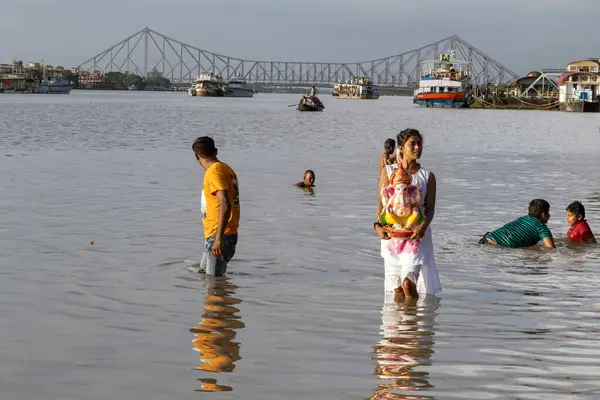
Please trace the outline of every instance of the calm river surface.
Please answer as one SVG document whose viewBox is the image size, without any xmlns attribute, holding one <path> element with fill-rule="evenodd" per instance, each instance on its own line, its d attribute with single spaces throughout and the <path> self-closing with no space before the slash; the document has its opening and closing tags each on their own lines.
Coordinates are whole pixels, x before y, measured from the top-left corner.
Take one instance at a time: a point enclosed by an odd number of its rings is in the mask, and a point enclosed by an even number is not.
<svg viewBox="0 0 600 400">
<path fill-rule="evenodd" d="M 353 101 L 321 96 L 327 108 L 321 113 L 298 113 L 293 107 L 299 96 L 260 94 L 252 99 L 195 98 L 183 93 L 73 91 L 69 96 L 0 94 L 0 397 L 13 400 L 128 399 L 600 399 L 600 247 L 566 245 L 564 209 L 571 200 L 581 200 L 586 207 L 588 220 L 600 240 L 600 121 L 597 114 L 571 114 L 555 112 L 415 109 L 407 97 L 383 97 L 376 101 Z M 438 268 L 443 287 L 442 300 L 383 307 L 383 264 L 372 225 L 376 203 L 377 162 L 384 140 L 406 127 L 417 127 L 426 138 L 422 164 L 436 174 L 438 182 L 437 212 L 432 227 Z M 226 278 L 208 279 L 186 270 L 186 260 L 199 260 L 202 248 L 200 201 L 203 172 L 190 150 L 193 139 L 206 134 L 215 137 L 221 158 L 237 171 L 240 182 L 242 216 L 238 249 Z M 526 213 L 528 201 L 539 196 L 551 202 L 550 228 L 558 239 L 559 249 L 532 248 L 515 250 L 475 245 L 480 235 Z M 308 167 L 317 173 L 314 195 L 291 187 Z"/>
</svg>

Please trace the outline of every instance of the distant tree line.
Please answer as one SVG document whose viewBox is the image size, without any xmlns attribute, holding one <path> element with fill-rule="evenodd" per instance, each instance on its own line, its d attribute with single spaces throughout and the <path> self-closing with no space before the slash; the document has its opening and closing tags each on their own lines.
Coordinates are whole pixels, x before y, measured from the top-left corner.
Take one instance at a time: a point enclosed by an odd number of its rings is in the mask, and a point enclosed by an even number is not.
<svg viewBox="0 0 600 400">
<path fill-rule="evenodd" d="M 136 74 L 116 72 L 109 72 L 104 74 L 104 84 L 111 87 L 113 89 L 126 89 L 130 87 L 134 87 L 138 90 L 143 90 L 155 88 L 167 89 L 172 85 L 169 79 L 163 77 L 151 78 L 145 78 Z"/>
</svg>

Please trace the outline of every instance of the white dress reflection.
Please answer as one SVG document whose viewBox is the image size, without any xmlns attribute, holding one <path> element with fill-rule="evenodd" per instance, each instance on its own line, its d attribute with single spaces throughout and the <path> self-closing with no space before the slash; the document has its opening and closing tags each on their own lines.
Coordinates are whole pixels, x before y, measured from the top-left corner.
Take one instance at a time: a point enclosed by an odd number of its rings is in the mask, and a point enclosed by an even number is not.
<svg viewBox="0 0 600 400">
<path fill-rule="evenodd" d="M 433 397 L 414 393 L 424 391 L 433 386 L 428 379 L 429 373 L 422 367 L 431 365 L 431 356 L 434 352 L 433 348 L 435 336 L 434 330 L 435 324 L 434 319 L 439 306 L 440 298 L 433 296 L 422 296 L 418 299 L 409 299 L 396 303 L 392 294 L 386 296 L 382 310 L 381 340 L 374 347 L 373 359 L 377 362 L 374 373 L 380 382 L 372 396 L 367 398 L 371 400 L 380 399 L 432 399 Z"/>
</svg>

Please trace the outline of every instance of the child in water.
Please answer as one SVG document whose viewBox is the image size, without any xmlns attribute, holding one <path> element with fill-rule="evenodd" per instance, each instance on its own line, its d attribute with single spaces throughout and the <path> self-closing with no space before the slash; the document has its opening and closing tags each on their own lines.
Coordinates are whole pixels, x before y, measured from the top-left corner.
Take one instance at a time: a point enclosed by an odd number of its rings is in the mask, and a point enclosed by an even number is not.
<svg viewBox="0 0 600 400">
<path fill-rule="evenodd" d="M 395 162 L 396 155 L 394 154 L 395 146 L 395 140 L 390 138 L 384 142 L 384 150 L 383 154 L 379 157 L 379 172 L 387 166 Z"/>
<path fill-rule="evenodd" d="M 552 233 L 546 225 L 550 217 L 550 205 L 546 200 L 540 199 L 534 199 L 529 203 L 528 215 L 519 218 L 491 232 L 486 233 L 479 242 L 481 244 L 495 244 L 507 247 L 515 248 L 531 246 L 537 244 L 540 240 L 543 241 L 545 246 L 549 248 L 555 248 Z"/>
<path fill-rule="evenodd" d="M 310 188 L 314 187 L 315 177 L 315 173 L 311 170 L 310 169 L 305 171 L 304 176 L 304 180 L 301 182 L 296 183 L 292 186 L 302 188 Z"/>
<path fill-rule="evenodd" d="M 596 243 L 596 240 L 585 218 L 585 208 L 579 201 L 575 201 L 567 206 L 566 211 L 566 220 L 570 227 L 567 233 L 568 238 L 573 242 L 577 242 Z"/>
</svg>

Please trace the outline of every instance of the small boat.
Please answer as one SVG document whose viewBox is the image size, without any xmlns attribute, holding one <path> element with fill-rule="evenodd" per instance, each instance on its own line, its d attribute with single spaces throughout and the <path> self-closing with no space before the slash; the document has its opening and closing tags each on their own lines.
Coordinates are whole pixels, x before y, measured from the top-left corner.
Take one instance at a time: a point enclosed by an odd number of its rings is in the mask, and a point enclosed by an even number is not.
<svg viewBox="0 0 600 400">
<path fill-rule="evenodd" d="M 188 94 L 192 96 L 221 97 L 225 96 L 225 89 L 226 83 L 222 77 L 213 73 L 201 73 L 197 78 L 193 85 L 188 89 Z"/>
<path fill-rule="evenodd" d="M 372 83 L 372 81 L 366 77 L 362 77 L 355 77 L 348 80 L 348 82 L 335 84 L 332 91 L 332 96 L 339 98 L 362 99 L 379 99 L 379 86 Z"/>
<path fill-rule="evenodd" d="M 297 110 L 302 111 L 321 111 L 325 108 L 323 104 L 317 96 L 302 96 L 297 106 Z"/>
<path fill-rule="evenodd" d="M 237 77 L 229 80 L 226 85 L 225 90 L 224 96 L 227 97 L 250 97 L 250 98 L 254 96 L 255 92 L 252 87 L 248 85 L 245 79 L 241 77 Z"/>
<path fill-rule="evenodd" d="M 441 54 L 439 60 L 432 60 L 421 62 L 421 76 L 419 84 L 419 88 L 415 90 L 413 103 L 421 107 L 446 108 L 468 108 L 472 97 L 472 91 L 470 63 L 468 61 L 456 60 L 453 51 L 449 54 Z"/>
</svg>

